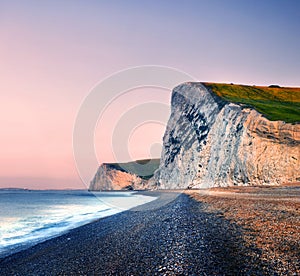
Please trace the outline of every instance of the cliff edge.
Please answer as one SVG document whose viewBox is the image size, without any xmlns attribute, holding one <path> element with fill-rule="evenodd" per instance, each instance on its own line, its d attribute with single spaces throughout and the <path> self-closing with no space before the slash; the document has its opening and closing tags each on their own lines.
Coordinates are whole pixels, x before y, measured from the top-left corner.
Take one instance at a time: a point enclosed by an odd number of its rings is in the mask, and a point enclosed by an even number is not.
<svg viewBox="0 0 300 276">
<path fill-rule="evenodd" d="M 121 163 L 104 163 L 100 165 L 94 177 L 90 183 L 89 190 L 95 191 L 106 190 L 141 190 L 149 188 L 148 180 L 153 176 L 154 172 L 159 166 L 159 159 L 146 159 L 144 160 L 138 160 L 133 162 Z"/>
<path fill-rule="evenodd" d="M 171 189 L 192 187 L 196 188 L 241 185 L 274 185 L 289 182 L 300 181 L 300 123 L 286 123 L 282 121 L 271 121 L 254 109 L 244 104 L 231 102 L 213 93 L 209 86 L 201 83 L 185 83 L 173 89 L 171 104 L 171 115 L 163 139 L 163 149 L 159 169 L 154 173 L 153 181 L 158 189 Z"/>
</svg>

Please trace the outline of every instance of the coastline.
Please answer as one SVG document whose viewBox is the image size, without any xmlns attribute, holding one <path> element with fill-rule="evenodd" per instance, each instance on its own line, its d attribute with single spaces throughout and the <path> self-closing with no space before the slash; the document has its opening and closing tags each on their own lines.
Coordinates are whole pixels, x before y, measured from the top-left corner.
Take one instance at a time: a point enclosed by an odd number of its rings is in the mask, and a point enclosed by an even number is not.
<svg viewBox="0 0 300 276">
<path fill-rule="evenodd" d="M 148 191 L 139 193 L 158 196 L 157 200 L 111 216 L 99 219 L 93 222 L 71 230 L 63 235 L 46 241 L 21 252 L 12 255 L 0 260 L 0 275 L 63 275 L 67 274 L 126 275 L 172 275 L 176 274 L 189 275 L 197 274 L 208 275 L 247 275 L 252 274 L 256 275 L 273 274 L 277 271 L 275 266 L 269 260 L 260 258 L 259 249 L 248 243 L 244 238 L 244 230 L 242 226 L 225 216 L 217 209 L 209 210 L 211 202 L 197 201 L 188 195 L 174 192 Z"/>
<path fill-rule="evenodd" d="M 140 193 L 130 192 L 126 191 L 93 193 L 86 190 L 26 190 L 25 189 L 0 189 L 0 205 L 1 209 L 0 214 L 0 259 L 2 259 L 16 253 L 27 249 L 35 245 L 45 241 L 62 235 L 73 229 L 89 223 L 104 217 L 111 216 L 117 213 L 125 211 L 137 206 L 142 205 L 157 198 L 150 196 L 145 196 Z M 24 204 L 28 204 L 24 210 Z"/>
</svg>

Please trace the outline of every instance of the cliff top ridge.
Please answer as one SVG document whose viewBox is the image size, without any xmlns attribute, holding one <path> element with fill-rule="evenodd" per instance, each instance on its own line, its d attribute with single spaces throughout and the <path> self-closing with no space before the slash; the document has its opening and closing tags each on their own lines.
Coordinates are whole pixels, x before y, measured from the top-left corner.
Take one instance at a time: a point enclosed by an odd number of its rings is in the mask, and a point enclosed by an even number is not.
<svg viewBox="0 0 300 276">
<path fill-rule="evenodd" d="M 112 169 L 115 169 L 121 171 L 126 172 L 137 175 L 143 179 L 150 179 L 153 175 L 155 170 L 159 167 L 160 159 L 145 159 L 141 160 L 138 160 L 130 162 L 122 163 L 103 163 L 103 165 L 105 165 Z M 137 166 L 139 165 L 145 165 L 143 166 Z"/>
<path fill-rule="evenodd" d="M 255 109 L 262 114 L 268 119 L 272 121 L 283 121 L 289 123 L 300 123 L 300 88 L 282 87 L 275 85 L 271 85 L 267 87 L 263 86 L 253 86 L 236 84 L 214 83 L 202 83 L 205 87 L 225 101 L 244 105 Z"/>
</svg>

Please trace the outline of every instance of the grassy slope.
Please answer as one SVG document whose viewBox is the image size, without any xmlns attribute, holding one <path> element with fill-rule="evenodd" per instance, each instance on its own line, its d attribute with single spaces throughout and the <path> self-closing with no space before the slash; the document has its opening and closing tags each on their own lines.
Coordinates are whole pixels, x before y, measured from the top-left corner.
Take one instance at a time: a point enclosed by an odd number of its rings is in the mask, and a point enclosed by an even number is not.
<svg viewBox="0 0 300 276">
<path fill-rule="evenodd" d="M 160 159 L 146 159 L 142 160 L 139 160 L 131 162 L 125 163 L 110 163 L 106 164 L 109 165 L 115 169 L 122 171 L 124 171 L 135 174 L 139 176 L 144 179 L 148 179 L 152 177 L 155 170 L 159 168 Z M 137 164 L 140 164 L 144 166 L 137 166 Z"/>
<path fill-rule="evenodd" d="M 288 88 L 282 87 L 278 88 L 255 86 L 209 83 L 202 83 L 217 95 L 226 100 L 231 102 L 243 104 L 254 108 L 271 121 L 280 120 L 290 123 L 300 122 L 300 88 Z"/>
</svg>

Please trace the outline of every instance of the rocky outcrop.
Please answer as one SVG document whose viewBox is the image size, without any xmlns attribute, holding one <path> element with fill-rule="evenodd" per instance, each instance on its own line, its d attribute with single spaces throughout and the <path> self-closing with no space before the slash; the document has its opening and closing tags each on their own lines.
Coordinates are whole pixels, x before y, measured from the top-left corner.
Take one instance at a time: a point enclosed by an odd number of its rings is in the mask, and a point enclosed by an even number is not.
<svg viewBox="0 0 300 276">
<path fill-rule="evenodd" d="M 90 184 L 89 190 L 95 191 L 106 190 L 130 190 L 145 189 L 146 187 L 147 181 L 141 178 L 135 174 L 121 170 L 115 166 L 111 164 L 107 164 L 103 163 L 105 164 L 100 165 L 93 179 Z"/>
<path fill-rule="evenodd" d="M 255 110 L 244 106 L 227 102 L 221 99 L 200 83 L 187 83 L 178 86 L 173 90 L 171 104 L 171 114 L 163 140 L 164 145 L 159 169 L 155 172 L 153 180 L 157 188 L 165 189 L 195 187 L 199 188 L 204 187 L 244 185 L 274 185 L 286 182 L 300 181 L 300 124 L 290 124 L 280 121 L 270 121 Z"/>
</svg>

